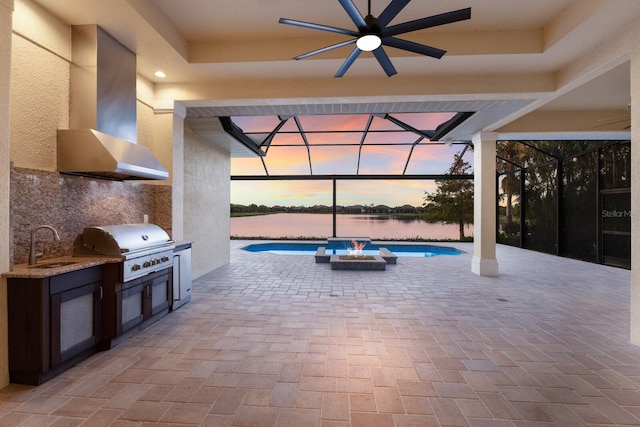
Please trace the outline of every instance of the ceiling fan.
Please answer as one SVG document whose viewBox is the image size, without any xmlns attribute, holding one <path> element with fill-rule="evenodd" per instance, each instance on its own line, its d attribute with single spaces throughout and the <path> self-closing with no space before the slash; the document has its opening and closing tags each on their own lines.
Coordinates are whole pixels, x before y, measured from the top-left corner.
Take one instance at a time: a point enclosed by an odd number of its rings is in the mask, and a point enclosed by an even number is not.
<svg viewBox="0 0 640 427">
<path fill-rule="evenodd" d="M 368 1 L 368 14 L 364 18 L 352 0 L 338 0 L 356 26 L 357 31 L 284 18 L 280 18 L 279 23 L 347 35 L 355 38 L 297 56 L 293 59 L 298 60 L 353 44 L 357 45 L 336 73 L 335 77 L 342 77 L 355 61 L 362 51 L 371 51 L 389 77 L 398 73 L 381 45 L 400 49 L 440 59 L 447 52 L 441 49 L 397 38 L 395 36 L 419 30 L 469 19 L 471 15 L 471 8 L 467 8 L 448 12 L 391 26 L 387 26 L 411 0 L 393 0 L 376 19 L 371 13 L 371 0 Z"/>
</svg>

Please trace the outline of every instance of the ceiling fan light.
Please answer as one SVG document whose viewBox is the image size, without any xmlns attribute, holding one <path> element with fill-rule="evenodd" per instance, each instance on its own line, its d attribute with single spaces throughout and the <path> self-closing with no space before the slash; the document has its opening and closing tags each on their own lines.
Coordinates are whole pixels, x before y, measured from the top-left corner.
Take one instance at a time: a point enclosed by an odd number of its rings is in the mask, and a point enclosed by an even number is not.
<svg viewBox="0 0 640 427">
<path fill-rule="evenodd" d="M 366 52 L 372 51 L 376 49 L 380 46 L 382 42 L 379 36 L 372 34 L 368 34 L 358 38 L 356 42 L 357 47 L 361 50 Z"/>
</svg>

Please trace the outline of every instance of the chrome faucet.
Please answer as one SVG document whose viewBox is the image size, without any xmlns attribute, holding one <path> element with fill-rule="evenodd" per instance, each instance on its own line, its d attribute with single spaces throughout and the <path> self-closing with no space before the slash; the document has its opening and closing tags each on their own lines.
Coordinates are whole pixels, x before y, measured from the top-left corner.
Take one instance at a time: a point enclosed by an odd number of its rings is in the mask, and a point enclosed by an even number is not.
<svg viewBox="0 0 640 427">
<path fill-rule="evenodd" d="M 51 230 L 54 236 L 55 240 L 60 241 L 59 235 L 57 231 L 54 227 L 47 225 L 40 225 L 32 230 L 30 236 L 30 248 L 28 264 L 31 265 L 35 265 L 37 261 L 37 258 L 41 257 L 44 253 L 36 253 L 36 242 L 35 237 L 37 230 L 45 228 Z"/>
</svg>

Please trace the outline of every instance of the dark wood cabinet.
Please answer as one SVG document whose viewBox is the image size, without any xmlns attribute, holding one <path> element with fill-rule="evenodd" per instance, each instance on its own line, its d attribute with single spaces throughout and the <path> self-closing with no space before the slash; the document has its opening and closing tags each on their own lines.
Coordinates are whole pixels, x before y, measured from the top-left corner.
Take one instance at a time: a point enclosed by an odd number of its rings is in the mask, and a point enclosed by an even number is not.
<svg viewBox="0 0 640 427">
<path fill-rule="evenodd" d="M 172 298 L 172 271 L 170 269 L 159 272 L 150 274 L 141 278 L 126 283 L 116 299 L 117 303 L 117 308 L 116 312 L 119 316 L 117 335 L 120 335 L 147 322 L 155 320 L 159 316 L 168 313 Z"/>
<path fill-rule="evenodd" d="M 104 325 L 103 342 L 100 349 L 108 349 L 129 337 L 132 333 L 143 328 L 156 321 L 169 312 L 172 300 L 173 276 L 171 268 L 166 269 L 123 283 L 121 277 L 121 272 L 113 266 L 105 266 L 105 302 L 112 308 L 104 313 Z"/>
<path fill-rule="evenodd" d="M 7 277 L 9 370 L 11 382 L 34 385 L 38 385 L 68 369 L 95 352 L 109 349 L 168 313 L 173 299 L 173 272 L 171 267 L 123 283 L 121 263 L 108 263 L 64 273 L 56 274 L 46 277 Z"/>
<path fill-rule="evenodd" d="M 9 362 L 10 378 L 12 382 L 27 384 L 38 385 L 67 369 L 97 351 L 102 337 L 103 304 L 102 265 L 44 278 L 9 278 L 7 282 L 8 302 Z"/>
</svg>

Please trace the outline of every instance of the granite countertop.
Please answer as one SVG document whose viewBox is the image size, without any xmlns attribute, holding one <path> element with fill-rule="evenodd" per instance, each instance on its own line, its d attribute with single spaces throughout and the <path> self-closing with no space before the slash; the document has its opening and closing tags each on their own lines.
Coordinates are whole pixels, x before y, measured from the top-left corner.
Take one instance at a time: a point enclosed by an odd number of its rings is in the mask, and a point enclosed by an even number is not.
<svg viewBox="0 0 640 427">
<path fill-rule="evenodd" d="M 121 257 L 94 256 L 88 257 L 66 256 L 43 260 L 38 260 L 36 266 L 30 266 L 27 264 L 16 264 L 11 271 L 1 274 L 6 278 L 33 278 L 38 279 L 66 273 L 109 263 L 115 263 L 123 261 Z M 40 266 L 54 264 L 60 264 L 59 266 L 45 267 L 37 267 Z"/>
</svg>

